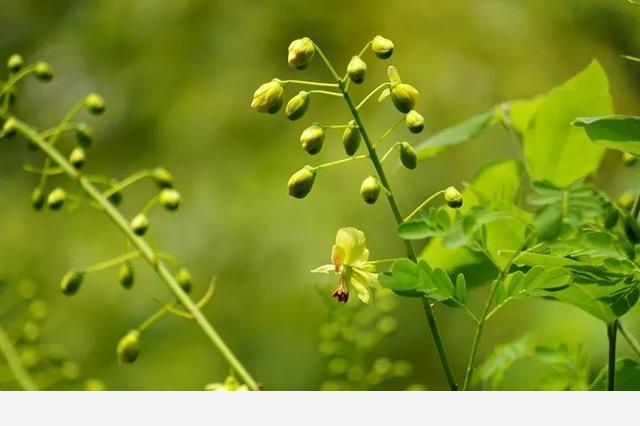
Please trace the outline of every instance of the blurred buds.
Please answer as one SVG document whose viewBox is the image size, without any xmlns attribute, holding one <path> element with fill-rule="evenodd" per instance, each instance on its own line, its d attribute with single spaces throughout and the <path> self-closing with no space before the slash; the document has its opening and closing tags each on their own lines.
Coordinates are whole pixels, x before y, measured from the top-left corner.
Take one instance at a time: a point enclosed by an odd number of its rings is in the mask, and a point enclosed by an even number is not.
<svg viewBox="0 0 640 426">
<path fill-rule="evenodd" d="M 374 204 L 377 200 L 380 194 L 381 186 L 378 180 L 375 176 L 368 176 L 362 183 L 360 189 L 360 193 L 364 201 L 368 204 Z"/>
<path fill-rule="evenodd" d="M 459 192 L 455 187 L 451 186 L 446 189 L 444 194 L 444 198 L 447 205 L 451 208 L 455 209 L 460 208 L 463 204 L 463 200 L 462 196 Z"/>
<path fill-rule="evenodd" d="M 400 158 L 402 165 L 408 169 L 416 169 L 418 160 L 417 154 L 415 150 L 412 145 L 407 142 L 402 142 L 400 145 Z"/>
<path fill-rule="evenodd" d="M 79 145 L 85 148 L 89 148 L 92 144 L 93 140 L 93 132 L 91 128 L 85 123 L 79 123 L 76 127 L 75 133 L 76 139 Z"/>
<path fill-rule="evenodd" d="M 347 73 L 352 82 L 359 84 L 363 83 L 364 81 L 367 70 L 367 66 L 365 62 L 358 56 L 353 56 L 347 67 Z"/>
<path fill-rule="evenodd" d="M 139 354 L 139 346 L 140 332 L 136 330 L 130 330 L 125 336 L 121 338 L 117 345 L 116 352 L 118 359 L 121 363 L 132 363 L 138 358 Z"/>
<path fill-rule="evenodd" d="M 160 191 L 159 198 L 159 202 L 166 210 L 173 211 L 179 207 L 181 203 L 181 198 L 180 194 L 176 189 L 166 188 Z"/>
<path fill-rule="evenodd" d="M 308 92 L 304 91 L 300 91 L 297 95 L 290 99 L 285 108 L 285 114 L 287 118 L 293 121 L 298 119 L 302 117 L 306 112 L 309 106 L 310 100 L 310 96 Z"/>
<path fill-rule="evenodd" d="M 632 166 L 637 162 L 638 158 L 634 155 L 630 153 L 626 152 L 624 152 L 622 156 L 623 164 L 626 166 Z"/>
<path fill-rule="evenodd" d="M 288 52 L 288 62 L 289 66 L 301 70 L 307 68 L 315 54 L 315 47 L 313 42 L 308 36 L 294 41 L 289 45 Z"/>
<path fill-rule="evenodd" d="M 75 147 L 72 151 L 69 157 L 69 162 L 78 170 L 82 169 L 85 163 L 86 159 L 86 153 L 82 147 Z"/>
<path fill-rule="evenodd" d="M 134 281 L 134 272 L 130 262 L 123 263 L 118 272 L 118 279 L 122 287 L 126 289 L 130 289 L 133 285 Z"/>
<path fill-rule="evenodd" d="M 156 167 L 152 172 L 151 176 L 156 185 L 161 189 L 167 188 L 171 188 L 173 185 L 173 177 L 167 169 L 160 167 Z"/>
<path fill-rule="evenodd" d="M 394 105 L 400 112 L 407 113 L 414 109 L 415 106 L 419 97 L 419 92 L 412 86 L 408 84 L 403 83 L 399 83 L 392 87 L 391 92 L 391 97 Z"/>
<path fill-rule="evenodd" d="M 320 125 L 314 124 L 307 128 L 303 131 L 300 137 L 300 142 L 304 150 L 308 153 L 312 155 L 319 153 L 322 148 L 325 136 L 325 130 Z"/>
<path fill-rule="evenodd" d="M 407 127 L 411 132 L 416 134 L 421 133 L 424 129 L 424 119 L 422 115 L 415 110 L 411 110 L 407 114 L 405 118 L 405 123 Z"/>
<path fill-rule="evenodd" d="M 37 211 L 40 211 L 44 205 L 45 201 L 44 193 L 40 187 L 36 187 L 32 192 L 30 197 L 31 201 L 32 208 Z"/>
<path fill-rule="evenodd" d="M 149 223 L 147 218 L 145 214 L 140 213 L 131 220 L 130 225 L 134 233 L 139 236 L 143 236 L 147 231 L 149 227 Z"/>
<path fill-rule="evenodd" d="M 342 137 L 342 141 L 345 151 L 348 156 L 353 156 L 357 151 L 359 147 L 361 139 L 361 135 L 359 130 L 354 120 L 351 120 L 347 127 L 344 131 Z"/>
<path fill-rule="evenodd" d="M 91 114 L 95 115 L 99 115 L 103 114 L 106 108 L 105 102 L 103 98 L 99 95 L 95 93 L 90 93 L 85 99 L 84 103 L 86 108 Z"/>
<path fill-rule="evenodd" d="M 17 128 L 17 122 L 15 118 L 11 117 L 4 122 L 2 130 L 3 135 L 7 137 L 12 137 L 16 134 Z"/>
<path fill-rule="evenodd" d="M 82 271 L 75 270 L 71 270 L 63 277 L 60 286 L 63 294 L 69 296 L 75 294 L 78 290 L 83 282 L 84 274 Z"/>
<path fill-rule="evenodd" d="M 34 70 L 34 75 L 38 80 L 46 82 L 50 81 L 53 77 L 53 71 L 51 67 L 48 63 L 43 61 L 40 61 L 36 63 Z"/>
<path fill-rule="evenodd" d="M 311 166 L 305 166 L 305 167 L 294 173 L 290 178 L 287 185 L 289 195 L 295 198 L 301 199 L 307 196 L 311 190 L 314 183 L 316 172 Z"/>
<path fill-rule="evenodd" d="M 273 79 L 272 81 L 262 84 L 254 93 L 251 107 L 256 111 L 260 113 L 265 113 L 274 114 L 278 112 L 282 106 L 284 98 L 284 89 L 279 79 Z"/>
<path fill-rule="evenodd" d="M 185 268 L 181 266 L 176 273 L 176 280 L 177 282 L 185 293 L 190 293 L 192 286 L 192 278 L 190 272 Z"/>
<path fill-rule="evenodd" d="M 387 59 L 392 56 L 394 49 L 394 45 L 392 41 L 381 36 L 378 35 L 373 38 L 371 48 L 374 53 L 378 58 L 383 59 Z"/>
<path fill-rule="evenodd" d="M 49 210 L 59 210 L 64 204 L 66 200 L 67 196 L 66 192 L 61 188 L 57 188 L 50 192 L 47 198 L 47 202 Z"/>
<path fill-rule="evenodd" d="M 14 54 L 9 57 L 9 58 L 7 62 L 7 68 L 8 68 L 10 72 L 15 73 L 19 71 L 23 66 L 24 62 L 22 56 L 18 54 Z"/>
</svg>

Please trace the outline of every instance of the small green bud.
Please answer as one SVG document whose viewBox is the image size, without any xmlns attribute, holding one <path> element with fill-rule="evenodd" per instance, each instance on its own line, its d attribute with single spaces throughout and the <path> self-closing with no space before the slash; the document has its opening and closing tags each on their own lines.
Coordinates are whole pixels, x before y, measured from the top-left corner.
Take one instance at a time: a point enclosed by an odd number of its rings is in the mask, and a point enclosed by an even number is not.
<svg viewBox="0 0 640 426">
<path fill-rule="evenodd" d="M 149 223 L 147 217 L 142 213 L 140 213 L 131 220 L 130 225 L 133 231 L 136 235 L 140 236 L 144 235 L 147 231 L 149 227 Z"/>
<path fill-rule="evenodd" d="M 312 40 L 307 37 L 303 37 L 303 38 L 295 40 L 288 46 L 288 62 L 289 66 L 301 70 L 307 68 L 315 54 L 315 46 Z"/>
<path fill-rule="evenodd" d="M 99 95 L 95 93 L 90 93 L 85 99 L 85 106 L 90 113 L 94 115 L 100 115 L 105 112 L 106 106 L 104 99 Z"/>
<path fill-rule="evenodd" d="M 629 192 L 624 192 L 624 193 L 620 195 L 617 201 L 618 205 L 623 209 L 626 210 L 630 210 L 635 200 L 635 197 L 633 193 Z"/>
<path fill-rule="evenodd" d="M 632 166 L 637 162 L 638 158 L 634 155 L 630 153 L 626 152 L 624 152 L 622 156 L 623 164 L 626 166 Z"/>
<path fill-rule="evenodd" d="M 21 55 L 17 54 L 12 54 L 9 58 L 7 62 L 7 68 L 8 68 L 10 72 L 15 73 L 19 71 L 23 66 L 23 59 Z"/>
<path fill-rule="evenodd" d="M 463 199 L 462 196 L 455 187 L 451 186 L 446 189 L 444 194 L 444 198 L 447 204 L 451 208 L 456 209 L 461 207 L 463 203 Z"/>
<path fill-rule="evenodd" d="M 394 45 L 392 41 L 381 36 L 379 34 L 373 38 L 371 48 L 372 46 L 372 50 L 377 57 L 381 59 L 387 59 L 392 56 L 394 49 Z"/>
<path fill-rule="evenodd" d="M 347 73 L 352 82 L 356 84 L 360 84 L 364 82 L 365 77 L 367 70 L 367 66 L 365 62 L 358 56 L 353 56 L 347 67 Z"/>
<path fill-rule="evenodd" d="M 304 91 L 300 91 L 297 95 L 290 99 L 285 108 L 285 113 L 288 119 L 294 121 L 302 117 L 306 112 L 309 106 L 310 100 L 310 96 L 308 92 Z"/>
<path fill-rule="evenodd" d="M 300 142 L 304 150 L 308 153 L 312 155 L 319 153 L 322 148 L 325 136 L 325 130 L 321 126 L 314 124 L 307 128 L 303 131 L 300 137 Z"/>
<path fill-rule="evenodd" d="M 36 63 L 34 70 L 34 75 L 38 80 L 46 82 L 50 81 L 53 77 L 53 71 L 51 67 L 48 63 L 43 61 L 40 61 Z"/>
<path fill-rule="evenodd" d="M 77 147 L 72 150 L 72 151 L 69 157 L 69 161 L 75 168 L 79 170 L 83 168 L 84 164 L 85 164 L 86 156 L 84 149 L 81 147 Z"/>
<path fill-rule="evenodd" d="M 415 150 L 412 145 L 407 142 L 402 142 L 400 145 L 400 159 L 402 164 L 408 169 L 416 169 L 418 160 L 417 154 Z"/>
<path fill-rule="evenodd" d="M 122 201 L 122 197 L 123 199 L 122 193 L 119 191 L 115 191 L 117 192 L 112 193 L 107 197 L 110 202 L 115 206 L 118 206 Z M 117 180 L 113 179 L 111 183 L 112 188 L 119 183 Z"/>
<path fill-rule="evenodd" d="M 64 205 L 67 196 L 65 191 L 61 188 L 57 188 L 50 192 L 47 198 L 47 203 L 50 210 L 58 210 Z"/>
<path fill-rule="evenodd" d="M 102 380 L 95 378 L 89 378 L 84 382 L 84 386 L 83 386 L 85 391 L 105 391 L 108 389 L 107 388 L 105 384 Z"/>
<path fill-rule="evenodd" d="M 293 174 L 290 178 L 287 185 L 289 195 L 295 198 L 301 199 L 307 196 L 311 190 L 313 186 L 316 174 L 315 169 L 310 166 L 306 166 Z"/>
<path fill-rule="evenodd" d="M 405 118 L 405 123 L 407 127 L 411 132 L 416 134 L 421 133 L 424 129 L 424 119 L 422 115 L 415 110 L 411 110 L 407 114 Z"/>
<path fill-rule="evenodd" d="M 129 289 L 133 286 L 134 280 L 134 272 L 130 262 L 123 263 L 118 272 L 118 279 L 123 288 Z"/>
<path fill-rule="evenodd" d="M 42 300 L 37 299 L 31 302 L 28 307 L 28 311 L 29 317 L 36 321 L 42 321 L 46 318 L 47 314 L 47 307 L 46 303 Z"/>
<path fill-rule="evenodd" d="M 400 83 L 391 88 L 391 97 L 393 102 L 395 106 L 399 111 L 404 113 L 408 113 L 413 110 L 419 97 L 419 92 L 413 86 L 404 83 Z"/>
<path fill-rule="evenodd" d="M 254 93 L 251 106 L 256 112 L 263 113 L 275 114 L 281 109 L 284 98 L 284 89 L 279 79 L 273 79 L 272 81 L 262 84 Z"/>
<path fill-rule="evenodd" d="M 151 176 L 156 185 L 161 189 L 168 188 L 173 188 L 173 177 L 167 169 L 160 167 L 156 167 L 152 172 Z"/>
<path fill-rule="evenodd" d="M 40 187 L 37 187 L 32 191 L 31 196 L 31 204 L 33 209 L 37 211 L 40 211 L 44 205 L 45 201 L 44 193 Z"/>
<path fill-rule="evenodd" d="M 353 156 L 357 151 L 359 147 L 361 139 L 361 135 L 359 130 L 355 122 L 351 120 L 348 126 L 344 131 L 342 137 L 342 141 L 345 151 L 348 156 Z"/>
<path fill-rule="evenodd" d="M 71 270 L 62 278 L 61 285 L 61 289 L 63 294 L 68 296 L 72 295 L 76 293 L 80 287 L 83 281 L 84 276 L 84 272 L 77 270 Z"/>
<path fill-rule="evenodd" d="M 75 131 L 76 139 L 79 145 L 85 148 L 89 148 L 92 144 L 93 140 L 93 132 L 91 128 L 85 123 L 79 123 L 77 126 Z"/>
<path fill-rule="evenodd" d="M 181 203 L 181 198 L 180 194 L 177 190 L 170 188 L 162 189 L 159 195 L 159 202 L 166 210 L 173 211 L 179 207 Z"/>
<path fill-rule="evenodd" d="M 360 189 L 360 193 L 364 201 L 369 204 L 374 204 L 377 200 L 379 196 L 381 190 L 381 186 L 378 180 L 375 176 L 370 176 L 363 180 Z"/>
<path fill-rule="evenodd" d="M 130 330 L 125 336 L 121 338 L 117 345 L 116 352 L 118 358 L 121 363 L 132 363 L 138 358 L 139 354 L 139 346 L 140 332 L 137 330 Z"/>
<path fill-rule="evenodd" d="M 29 342 L 33 342 L 37 341 L 40 336 L 40 327 L 35 323 L 31 321 L 26 321 L 22 328 L 22 337 Z"/>
<path fill-rule="evenodd" d="M 17 122 L 15 118 L 11 117 L 4 122 L 2 132 L 4 136 L 9 138 L 14 136 L 16 134 L 17 130 Z"/>
<path fill-rule="evenodd" d="M 186 293 L 190 293 L 192 286 L 192 279 L 191 275 L 187 269 L 183 267 L 178 269 L 176 276 L 176 280 L 182 289 Z"/>
</svg>

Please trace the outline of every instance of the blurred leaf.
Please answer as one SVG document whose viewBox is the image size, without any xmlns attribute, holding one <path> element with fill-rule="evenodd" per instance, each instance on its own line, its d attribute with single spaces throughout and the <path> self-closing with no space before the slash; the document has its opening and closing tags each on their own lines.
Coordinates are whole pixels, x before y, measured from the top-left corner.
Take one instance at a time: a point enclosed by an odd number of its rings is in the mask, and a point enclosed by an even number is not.
<svg viewBox="0 0 640 426">
<path fill-rule="evenodd" d="M 494 300 L 494 304 L 503 304 L 510 300 L 523 298 L 530 296 L 545 296 L 547 293 L 540 290 L 563 287 L 567 286 L 571 280 L 571 276 L 568 271 L 560 267 L 556 268 L 546 269 L 540 266 L 536 266 L 526 271 L 517 271 L 508 275 L 506 279 L 501 282 L 496 289 Z"/>
<path fill-rule="evenodd" d="M 520 134 L 524 134 L 540 105 L 545 98 L 542 94 L 532 99 L 510 101 L 506 103 L 508 117 L 511 127 Z"/>
<path fill-rule="evenodd" d="M 621 116 L 596 117 L 578 118 L 571 124 L 577 127 L 583 127 L 590 140 L 599 145 L 609 148 L 628 152 L 636 155 L 640 155 L 640 117 L 632 116 Z"/>
<path fill-rule="evenodd" d="M 615 366 L 615 391 L 640 391 L 640 363 L 629 359 L 617 359 Z M 607 391 L 607 380 L 608 368 L 606 365 L 596 377 L 589 390 L 594 391 Z"/>
<path fill-rule="evenodd" d="M 547 181 L 558 187 L 566 187 L 572 183 L 594 172 L 598 167 L 604 152 L 604 148 L 591 144 L 585 133 L 569 124 L 578 116 L 608 114 L 612 114 L 612 105 L 606 74 L 597 61 L 593 61 L 586 69 L 562 85 L 552 90 L 541 103 L 531 124 L 524 133 L 524 149 L 532 181 Z"/>
<path fill-rule="evenodd" d="M 477 367 L 472 377 L 471 387 L 475 389 L 488 390 L 493 390 L 497 389 L 508 369 L 517 361 L 532 356 L 535 349 L 535 340 L 530 336 L 526 336 L 509 343 L 497 346 L 492 353 L 481 365 Z"/>
<path fill-rule="evenodd" d="M 430 208 L 427 212 L 423 213 L 420 219 L 403 223 L 399 226 L 398 233 L 401 238 L 409 240 L 416 240 L 428 238 L 436 236 L 440 236 L 444 235 L 451 225 L 451 219 L 444 207 L 440 208 Z"/>
<path fill-rule="evenodd" d="M 640 62 L 640 58 L 638 57 L 631 56 L 627 55 L 621 55 L 622 58 L 635 62 Z M 640 3 L 634 3 L 636 4 L 640 4 Z"/>
</svg>

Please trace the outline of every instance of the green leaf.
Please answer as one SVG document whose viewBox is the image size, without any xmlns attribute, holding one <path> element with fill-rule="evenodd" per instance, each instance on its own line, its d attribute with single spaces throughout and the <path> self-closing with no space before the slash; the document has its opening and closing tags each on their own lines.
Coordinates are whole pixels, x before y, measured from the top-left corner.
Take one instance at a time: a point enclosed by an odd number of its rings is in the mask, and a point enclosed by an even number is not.
<svg viewBox="0 0 640 426">
<path fill-rule="evenodd" d="M 531 99 L 510 101 L 506 103 L 508 118 L 511 127 L 520 134 L 524 134 L 534 116 L 545 97 L 541 95 Z"/>
<path fill-rule="evenodd" d="M 640 391 L 640 363 L 629 359 L 617 359 L 615 366 L 615 391 Z M 592 384 L 589 390 L 594 391 L 605 391 L 607 387 L 607 382 L 608 368 L 606 365 L 600 372 Z"/>
<path fill-rule="evenodd" d="M 401 224 L 398 229 L 398 233 L 401 238 L 411 240 L 416 240 L 428 238 L 436 236 L 443 236 L 450 227 L 451 225 L 451 219 L 444 207 L 442 208 L 432 208 L 427 212 L 422 215 L 420 219 L 407 222 Z"/>
<path fill-rule="evenodd" d="M 493 352 L 475 371 L 472 377 L 471 385 L 473 389 L 492 390 L 496 390 L 503 379 L 505 374 L 512 365 L 517 361 L 532 356 L 535 352 L 535 340 L 530 336 L 526 336 L 517 340 L 496 347 Z"/>
<path fill-rule="evenodd" d="M 497 287 L 494 300 L 496 304 L 503 304 L 509 300 L 518 299 L 530 296 L 545 296 L 548 294 L 541 290 L 565 287 L 571 282 L 571 276 L 569 272 L 562 268 L 555 268 L 547 269 L 540 266 L 536 266 L 526 271 L 517 271 L 507 276 Z"/>
<path fill-rule="evenodd" d="M 640 155 L 640 117 L 632 116 L 609 116 L 605 117 L 599 117 L 577 118 L 572 124 L 577 127 L 582 127 L 591 141 L 599 145 L 609 148 L 628 152 L 636 155 Z"/>
<path fill-rule="evenodd" d="M 589 115 L 607 115 L 612 113 L 612 103 L 609 91 L 607 76 L 597 61 L 593 61 L 586 69 L 562 85 L 552 90 L 541 103 L 530 125 L 524 133 L 524 150 L 530 175 L 533 181 L 547 181 L 559 187 L 567 187 L 572 183 L 589 175 L 597 169 L 604 153 L 604 148 L 591 144 L 583 131 L 570 125 L 575 117 Z"/>
</svg>

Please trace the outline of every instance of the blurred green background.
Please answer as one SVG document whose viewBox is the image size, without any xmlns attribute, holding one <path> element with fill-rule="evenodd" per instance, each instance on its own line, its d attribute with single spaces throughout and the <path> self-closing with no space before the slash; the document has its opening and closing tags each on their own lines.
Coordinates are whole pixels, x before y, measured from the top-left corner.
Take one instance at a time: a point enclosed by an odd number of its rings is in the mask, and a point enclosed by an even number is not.
<svg viewBox="0 0 640 426">
<path fill-rule="evenodd" d="M 286 49 L 291 40 L 307 35 L 319 44 L 339 69 L 376 33 L 392 39 L 397 49 L 389 63 L 368 56 L 369 82 L 355 91 L 357 98 L 384 79 L 390 62 L 422 93 L 419 108 L 427 119 L 427 132 L 417 137 L 400 128 L 393 137 L 417 143 L 428 135 L 504 100 L 534 96 L 564 81 L 597 57 L 608 72 L 617 113 L 640 112 L 640 67 L 618 57 L 622 53 L 640 55 L 640 10 L 621 0 L 565 0 L 351 1 L 298 1 L 112 0 L 108 1 L 2 0 L 0 19 L 0 59 L 18 51 L 29 61 L 45 59 L 55 68 L 55 80 L 45 85 L 27 79 L 17 105 L 18 115 L 43 129 L 56 123 L 74 101 L 93 91 L 103 94 L 108 104 L 107 113 L 99 119 L 83 116 L 95 129 L 97 143 L 89 155 L 87 171 L 123 177 L 142 167 L 162 165 L 172 171 L 185 202 L 177 213 L 153 212 L 151 219 L 157 245 L 177 255 L 192 271 L 196 281 L 195 295 L 203 293 L 212 274 L 218 278 L 217 294 L 204 312 L 266 389 L 317 390 L 328 374 L 318 348 L 318 331 L 330 312 L 317 287 L 325 281 L 308 270 L 327 262 L 337 228 L 353 225 L 365 231 L 374 259 L 403 255 L 386 202 L 366 206 L 357 195 L 361 180 L 371 172 L 365 163 L 328 169 L 319 176 L 311 196 L 301 202 L 287 196 L 286 181 L 301 166 L 340 158 L 339 132 L 331 135 L 322 153 L 311 159 L 298 146 L 298 135 L 313 119 L 342 124 L 349 116 L 345 107 L 333 98 L 315 100 L 307 117 L 292 124 L 281 113 L 275 117 L 255 114 L 249 107 L 254 88 L 272 78 L 330 79 L 318 60 L 305 74 L 287 68 Z M 119 366 L 114 353 L 118 339 L 158 307 L 152 299 L 171 300 L 168 292 L 142 262 L 136 263 L 137 283 L 130 292 L 119 288 L 115 269 L 90 276 L 76 297 L 66 298 L 59 293 L 58 281 L 69 268 L 88 265 L 121 253 L 124 239 L 103 215 L 85 207 L 68 214 L 34 213 L 27 198 L 37 179 L 20 171 L 24 162 L 40 163 L 40 157 L 15 142 L 0 143 L 0 273 L 12 282 L 27 276 L 35 281 L 51 312 L 42 338 L 63 343 L 88 376 L 101 377 L 110 389 L 135 390 L 202 389 L 205 383 L 223 380 L 229 369 L 196 326 L 175 317 L 165 318 L 143 336 L 140 359 L 133 365 Z M 488 325 L 480 354 L 481 358 L 493 347 L 531 332 L 546 344 L 582 345 L 591 358 L 594 373 L 605 364 L 606 332 L 599 322 L 574 308 L 541 301 L 514 303 Z M 406 212 L 433 191 L 469 180 L 477 168 L 487 161 L 516 155 L 507 134 L 496 128 L 474 142 L 450 150 L 413 171 L 394 170 L 390 177 Z M 413 380 L 435 390 L 446 387 L 418 301 L 401 299 L 398 310 L 399 331 L 375 351 L 414 363 Z M 456 310 L 436 308 L 455 371 L 462 374 L 472 334 L 472 324 Z M 608 153 L 597 180 L 613 197 L 640 184 L 638 170 L 622 170 L 618 154 Z M 397 115 L 390 103 L 367 108 L 365 117 L 376 134 L 395 122 Z M 152 184 L 144 183 L 125 193 L 123 210 L 132 217 L 152 193 Z M 528 388 L 535 371 L 520 368 L 506 378 L 506 389 Z M 640 330 L 638 307 L 629 314 L 628 327 Z M 485 289 L 472 291 L 472 306 L 479 310 Z M 621 355 L 630 354 L 621 341 Z"/>
</svg>

